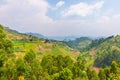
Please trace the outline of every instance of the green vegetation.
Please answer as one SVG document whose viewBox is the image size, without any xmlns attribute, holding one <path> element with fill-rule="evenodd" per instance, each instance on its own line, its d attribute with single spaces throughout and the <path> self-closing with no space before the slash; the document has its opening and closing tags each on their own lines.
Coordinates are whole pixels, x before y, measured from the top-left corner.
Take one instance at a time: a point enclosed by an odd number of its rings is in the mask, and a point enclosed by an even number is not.
<svg viewBox="0 0 120 80">
<path fill-rule="evenodd" d="M 89 52 L 94 51 L 94 57 L 95 63 L 94 61 L 94 66 L 99 67 L 107 67 L 111 65 L 112 61 L 116 61 L 118 65 L 119 63 L 120 65 L 120 57 L 119 59 L 120 55 L 120 44 L 119 46 L 120 40 L 120 36 L 114 36 L 116 37 L 113 36 L 109 37 L 105 39 L 102 39 L 96 40 L 92 42 L 95 42 L 90 45 L 97 45 L 93 47 L 93 46 L 89 49 Z M 98 42 L 96 43 L 95 44 L 96 41 Z"/>
<path fill-rule="evenodd" d="M 83 52 L 85 49 L 86 51 L 86 49 L 91 43 L 92 41 L 93 40 L 87 37 L 81 37 L 79 38 L 78 38 L 74 40 L 67 41 L 63 41 L 65 44 L 74 49 L 76 49 Z"/>
<path fill-rule="evenodd" d="M 52 41 L 47 40 L 38 38 L 34 36 L 22 34 L 16 31 L 6 28 L 1 25 L 0 26 L 0 80 L 120 80 L 120 36 L 113 36 L 106 38 L 101 38 L 96 40 L 92 40 L 88 38 L 85 37 L 71 41 L 66 42 Z M 81 55 L 80 53 L 79 51 L 81 51 Z"/>
</svg>

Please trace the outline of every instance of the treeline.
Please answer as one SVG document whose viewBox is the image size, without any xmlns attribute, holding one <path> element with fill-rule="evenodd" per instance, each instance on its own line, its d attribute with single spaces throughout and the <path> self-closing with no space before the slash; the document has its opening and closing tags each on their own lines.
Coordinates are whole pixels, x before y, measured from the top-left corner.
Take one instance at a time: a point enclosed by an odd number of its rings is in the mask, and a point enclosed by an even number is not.
<svg viewBox="0 0 120 80">
<path fill-rule="evenodd" d="M 80 56 L 74 61 L 71 57 L 67 56 L 57 55 L 59 56 L 49 55 L 44 56 L 40 61 L 40 58 L 38 58 L 36 53 L 31 50 L 23 57 L 25 58 L 19 58 L 13 59 L 16 57 L 11 56 L 11 60 L 10 57 L 5 59 L 2 63 L 3 65 L 0 66 L 0 80 L 120 80 L 120 65 L 113 61 L 110 67 L 106 68 L 101 68 L 99 72 L 98 73 L 89 66 L 86 66 L 86 60 L 85 60 Z"/>
</svg>

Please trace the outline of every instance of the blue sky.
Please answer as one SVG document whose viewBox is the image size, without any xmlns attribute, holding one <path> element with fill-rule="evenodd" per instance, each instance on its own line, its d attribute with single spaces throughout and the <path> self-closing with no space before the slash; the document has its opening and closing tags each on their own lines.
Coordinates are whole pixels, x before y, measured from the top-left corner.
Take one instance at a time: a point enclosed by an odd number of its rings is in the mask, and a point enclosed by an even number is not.
<svg viewBox="0 0 120 80">
<path fill-rule="evenodd" d="M 48 36 L 68 36 L 72 35 L 87 36 L 96 36 L 94 37 L 102 36 L 119 35 L 120 33 L 120 4 L 119 6 L 120 0 L 0 0 L 0 23 L 11 28 L 21 32 L 33 32 L 42 34 Z"/>
</svg>

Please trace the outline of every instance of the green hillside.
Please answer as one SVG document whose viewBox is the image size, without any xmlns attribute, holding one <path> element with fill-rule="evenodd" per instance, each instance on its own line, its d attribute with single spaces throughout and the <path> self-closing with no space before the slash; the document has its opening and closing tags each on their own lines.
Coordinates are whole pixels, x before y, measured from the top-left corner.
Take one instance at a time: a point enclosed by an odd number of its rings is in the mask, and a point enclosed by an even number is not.
<svg viewBox="0 0 120 80">
<path fill-rule="evenodd" d="M 90 54 L 94 56 L 95 56 L 95 61 L 94 65 L 98 67 L 103 67 L 110 66 L 112 61 L 116 61 L 119 65 L 120 63 L 120 36 L 119 35 L 117 36 L 113 36 L 103 39 L 99 39 L 97 42 L 97 40 L 92 42 L 91 46 L 90 44 L 91 47 L 89 51 Z M 98 42 L 100 43 L 97 43 Z"/>
<path fill-rule="evenodd" d="M 40 38 L 34 36 L 28 35 L 21 33 L 17 32 L 19 31 L 12 30 L 6 27 L 5 26 L 5 31 L 8 38 L 11 39 L 14 45 L 14 53 L 17 55 L 24 55 L 24 53 L 32 49 L 37 53 L 41 56 L 39 57 L 41 57 L 48 54 L 59 55 L 64 55 L 64 56 L 68 55 L 74 57 L 77 55 L 81 54 L 80 53 L 79 51 L 73 50 L 69 47 L 61 42 L 57 41 L 52 41 Z"/>
<path fill-rule="evenodd" d="M 23 34 L 0 25 L 0 80 L 120 80 L 120 52 L 120 36 L 111 37 L 98 39 L 96 40 L 91 40 L 88 38 L 82 38 L 75 40 L 73 45 L 75 46 L 73 47 L 69 47 L 64 43 L 59 41 L 49 40 L 42 39 L 34 36 Z M 83 50 L 82 51 L 81 55 L 77 50 L 81 50 L 79 49 Z M 79 46 L 84 46 L 84 48 L 82 47 L 79 48 Z"/>
<path fill-rule="evenodd" d="M 84 58 L 88 59 L 88 64 L 91 65 L 95 66 L 96 67 L 107 67 L 111 65 L 112 61 L 116 61 L 119 65 L 120 63 L 120 36 L 118 35 L 116 36 L 112 36 L 105 38 L 99 38 L 94 40 L 87 38 L 89 37 L 84 37 L 78 38 L 75 40 L 68 41 L 64 41 L 64 43 L 68 45 L 70 47 L 77 50 L 81 51 L 83 56 L 85 56 Z"/>
<path fill-rule="evenodd" d="M 93 40 L 87 37 L 81 37 L 74 40 L 66 41 L 64 41 L 65 44 L 72 48 L 83 52 L 85 49 L 86 51 L 86 49 L 91 43 L 92 41 Z"/>
</svg>

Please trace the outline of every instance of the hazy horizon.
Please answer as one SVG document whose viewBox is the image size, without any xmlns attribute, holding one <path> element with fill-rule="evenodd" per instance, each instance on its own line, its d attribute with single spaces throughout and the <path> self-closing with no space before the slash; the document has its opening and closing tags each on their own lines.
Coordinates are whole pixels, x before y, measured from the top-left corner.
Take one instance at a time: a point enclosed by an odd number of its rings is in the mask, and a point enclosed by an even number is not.
<svg viewBox="0 0 120 80">
<path fill-rule="evenodd" d="M 0 0 L 0 24 L 1 24 L 23 33 L 28 32 L 38 33 L 47 36 L 76 36 L 99 37 L 104 36 L 119 35 L 120 33 L 119 28 L 120 30 L 120 4 L 119 6 L 120 0 L 91 0 L 93 1 L 87 0 L 21 0 L 23 1 L 17 0 L 16 1 L 10 0 Z"/>
</svg>

